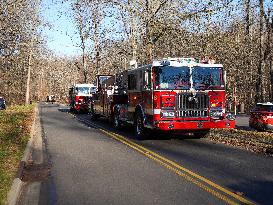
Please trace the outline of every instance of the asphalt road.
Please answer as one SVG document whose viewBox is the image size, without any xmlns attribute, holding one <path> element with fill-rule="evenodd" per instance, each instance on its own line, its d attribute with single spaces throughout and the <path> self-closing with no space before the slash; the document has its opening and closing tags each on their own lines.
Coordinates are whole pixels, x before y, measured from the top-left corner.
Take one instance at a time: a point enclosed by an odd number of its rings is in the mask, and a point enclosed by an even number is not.
<svg viewBox="0 0 273 205">
<path fill-rule="evenodd" d="M 66 112 L 67 108 L 56 105 L 41 104 L 40 109 L 42 125 L 45 133 L 45 139 L 49 159 L 53 164 L 51 177 L 43 183 L 39 205 L 50 204 L 155 204 L 239 204 L 254 202 L 258 204 L 273 205 L 273 158 L 255 154 L 250 152 L 215 143 L 204 139 L 191 139 L 187 136 L 175 135 L 177 136 L 155 134 L 150 139 L 143 141 L 134 140 L 132 129 L 127 127 L 124 131 L 117 132 L 103 119 L 92 122 L 87 115 L 82 114 L 74 116 Z"/>
</svg>

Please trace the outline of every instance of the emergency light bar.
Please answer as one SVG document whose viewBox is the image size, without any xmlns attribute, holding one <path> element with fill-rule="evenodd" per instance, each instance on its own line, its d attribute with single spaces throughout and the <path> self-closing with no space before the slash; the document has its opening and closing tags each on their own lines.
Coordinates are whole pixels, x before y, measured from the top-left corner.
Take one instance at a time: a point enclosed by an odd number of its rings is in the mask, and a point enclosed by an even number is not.
<svg viewBox="0 0 273 205">
<path fill-rule="evenodd" d="M 273 102 L 266 102 L 264 103 L 257 103 L 257 105 L 273 105 Z"/>
<path fill-rule="evenodd" d="M 170 66 L 174 67 L 187 66 L 195 66 L 203 64 L 209 64 L 210 67 L 213 64 L 215 64 L 215 60 L 208 60 L 206 61 L 202 60 L 199 64 L 199 61 L 197 59 L 193 58 L 185 58 L 181 57 L 183 58 L 170 58 L 159 60 L 157 60 L 153 61 L 153 66 Z M 214 67 L 217 65 L 212 66 Z M 221 64 L 220 67 L 222 67 Z M 217 66 L 219 66 L 218 64 Z"/>
<path fill-rule="evenodd" d="M 176 67 L 185 66 L 189 66 L 189 64 L 194 65 L 198 63 L 196 60 L 197 59 L 191 58 L 166 58 L 168 59 L 157 60 L 153 61 L 153 66 L 169 66 Z"/>
<path fill-rule="evenodd" d="M 169 61 L 175 61 L 183 63 L 181 62 L 191 63 L 189 62 L 199 63 L 197 62 L 199 61 L 194 58 L 187 58 L 181 57 L 183 58 L 168 58 Z"/>
</svg>

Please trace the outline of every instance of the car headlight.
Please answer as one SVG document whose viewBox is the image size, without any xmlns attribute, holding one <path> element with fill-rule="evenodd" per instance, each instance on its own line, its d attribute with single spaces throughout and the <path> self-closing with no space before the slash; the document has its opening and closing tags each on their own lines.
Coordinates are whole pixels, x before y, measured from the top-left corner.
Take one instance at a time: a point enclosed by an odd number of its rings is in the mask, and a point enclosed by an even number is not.
<svg viewBox="0 0 273 205">
<path fill-rule="evenodd" d="M 168 118 L 173 118 L 175 115 L 174 111 L 161 111 L 161 117 Z"/>
</svg>

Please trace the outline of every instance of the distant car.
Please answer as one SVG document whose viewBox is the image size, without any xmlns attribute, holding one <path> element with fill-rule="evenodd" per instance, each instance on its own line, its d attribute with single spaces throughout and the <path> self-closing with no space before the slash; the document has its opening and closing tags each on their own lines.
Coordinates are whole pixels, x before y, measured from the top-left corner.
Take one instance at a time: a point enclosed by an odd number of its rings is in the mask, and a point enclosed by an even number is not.
<svg viewBox="0 0 273 205">
<path fill-rule="evenodd" d="M 4 98 L 0 97 L 0 110 L 2 110 L 6 109 L 6 103 Z"/>
<path fill-rule="evenodd" d="M 254 109 L 250 112 L 249 125 L 250 127 L 260 131 L 264 131 L 269 130 L 273 131 L 273 103 L 269 102 L 265 103 L 257 103 L 257 104 Z"/>
<path fill-rule="evenodd" d="M 47 100 L 45 101 L 49 102 L 53 102 L 51 103 L 55 102 L 55 96 L 53 95 L 49 95 L 48 97 L 47 95 Z"/>
</svg>

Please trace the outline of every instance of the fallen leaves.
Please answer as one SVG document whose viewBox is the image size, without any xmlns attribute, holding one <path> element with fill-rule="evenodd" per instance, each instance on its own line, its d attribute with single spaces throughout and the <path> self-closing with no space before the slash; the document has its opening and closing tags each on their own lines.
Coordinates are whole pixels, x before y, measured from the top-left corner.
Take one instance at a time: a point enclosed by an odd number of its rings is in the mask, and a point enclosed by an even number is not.
<svg viewBox="0 0 273 205">
<path fill-rule="evenodd" d="M 0 112 L 0 204 L 2 204 L 6 197 L 7 192 L 10 188 L 12 181 L 17 170 L 18 164 L 21 159 L 27 143 L 29 139 L 31 127 L 34 117 L 34 109 L 35 105 L 28 106 L 14 106 L 10 107 L 6 110 Z"/>
<path fill-rule="evenodd" d="M 262 153 L 268 155 L 273 156 L 273 133 L 267 132 L 247 131 L 243 130 L 231 129 L 214 129 L 210 131 L 210 132 L 207 136 L 207 138 L 215 142 L 217 142 L 241 148 L 257 153 Z"/>
</svg>

